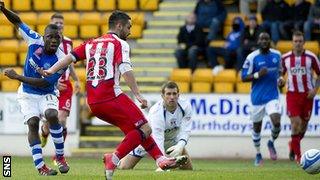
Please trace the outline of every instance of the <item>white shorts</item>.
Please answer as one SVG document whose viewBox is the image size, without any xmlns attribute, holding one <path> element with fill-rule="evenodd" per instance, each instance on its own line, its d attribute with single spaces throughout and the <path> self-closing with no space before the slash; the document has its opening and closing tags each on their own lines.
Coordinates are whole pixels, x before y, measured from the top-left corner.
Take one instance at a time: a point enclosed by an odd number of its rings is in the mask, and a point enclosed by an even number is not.
<svg viewBox="0 0 320 180">
<path fill-rule="evenodd" d="M 26 124 L 28 120 L 32 117 L 40 117 L 38 118 L 44 117 L 44 114 L 47 109 L 54 109 L 58 110 L 58 99 L 55 95 L 51 94 L 42 95 L 30 94 L 24 92 L 23 93 L 21 89 L 19 89 L 17 99 L 19 104 L 21 108 L 21 111 L 24 117 L 24 123 Z"/>
<path fill-rule="evenodd" d="M 144 148 L 140 145 L 137 147 L 129 153 L 131 155 L 136 157 L 143 158 L 147 153 Z M 168 141 L 165 141 L 164 144 L 165 151 L 170 147 L 177 144 L 177 142 L 172 140 Z"/>
<path fill-rule="evenodd" d="M 279 99 L 274 99 L 263 105 L 252 105 L 251 113 L 250 115 L 250 119 L 254 122 L 258 122 L 262 121 L 265 115 L 270 115 L 276 113 L 282 114 L 281 113 L 281 107 Z"/>
</svg>

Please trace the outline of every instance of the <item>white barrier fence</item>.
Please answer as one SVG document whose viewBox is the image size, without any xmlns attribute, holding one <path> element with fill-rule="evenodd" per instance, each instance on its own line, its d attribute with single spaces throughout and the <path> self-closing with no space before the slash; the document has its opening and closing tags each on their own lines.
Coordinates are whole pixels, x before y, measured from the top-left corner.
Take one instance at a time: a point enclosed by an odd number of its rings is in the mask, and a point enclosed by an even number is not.
<svg viewBox="0 0 320 180">
<path fill-rule="evenodd" d="M 197 135 L 231 136 L 251 136 L 252 123 L 249 119 L 250 107 L 250 94 L 185 94 L 180 96 L 190 101 L 193 111 L 192 134 Z M 306 136 L 320 136 L 320 97 L 319 95 L 315 97 L 313 109 Z M 286 105 L 285 96 L 281 94 L 280 100 L 282 107 L 281 126 L 282 130 L 279 136 L 291 136 L 291 128 L 290 121 L 286 113 Z M 266 136 L 270 136 L 270 130 L 272 127 L 272 123 L 267 115 L 263 121 L 262 131 L 262 135 Z M 150 104 L 152 104 L 161 99 L 160 94 L 143 94 Z"/>
</svg>

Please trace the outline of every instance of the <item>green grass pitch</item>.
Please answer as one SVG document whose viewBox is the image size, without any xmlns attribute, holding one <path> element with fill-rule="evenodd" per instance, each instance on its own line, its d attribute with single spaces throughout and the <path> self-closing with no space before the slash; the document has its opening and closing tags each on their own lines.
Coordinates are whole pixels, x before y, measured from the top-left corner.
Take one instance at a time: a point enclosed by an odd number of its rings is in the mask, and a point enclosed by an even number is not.
<svg viewBox="0 0 320 180">
<path fill-rule="evenodd" d="M 276 161 L 265 160 L 263 167 L 253 167 L 253 160 L 193 160 L 194 171 L 188 171 L 174 170 L 167 172 L 155 172 L 155 164 L 153 160 L 149 159 L 143 159 L 134 170 L 117 170 L 114 175 L 114 180 L 136 180 L 169 180 L 182 180 L 186 179 L 207 180 L 219 179 L 246 180 L 250 179 L 255 180 L 265 179 L 280 180 L 286 179 L 293 180 L 320 179 L 320 174 L 314 175 L 306 174 L 296 163 L 284 160 Z M 54 177 L 49 177 L 45 178 L 64 180 L 83 180 L 104 179 L 104 174 L 102 158 L 67 158 L 71 168 L 68 174 L 59 174 Z M 12 177 L 9 179 L 28 179 L 32 180 L 37 179 L 45 179 L 43 177 L 39 176 L 33 165 L 31 157 L 18 157 L 12 156 Z M 45 158 L 45 160 L 50 167 L 54 167 L 49 158 Z"/>
</svg>

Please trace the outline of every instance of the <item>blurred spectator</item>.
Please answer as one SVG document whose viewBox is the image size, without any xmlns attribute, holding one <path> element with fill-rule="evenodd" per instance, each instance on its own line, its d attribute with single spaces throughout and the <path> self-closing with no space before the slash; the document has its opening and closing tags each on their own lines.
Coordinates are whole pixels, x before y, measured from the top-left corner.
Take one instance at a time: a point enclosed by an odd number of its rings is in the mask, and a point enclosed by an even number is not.
<svg viewBox="0 0 320 180">
<path fill-rule="evenodd" d="M 225 61 L 225 68 L 230 68 L 234 66 L 236 58 L 236 52 L 240 45 L 241 38 L 241 34 L 244 28 L 244 24 L 243 20 L 239 17 L 235 17 L 233 20 L 232 27 L 232 31 L 228 34 L 224 47 L 208 47 L 207 52 L 207 56 L 211 65 L 213 69 L 213 74 L 217 74 L 220 71 L 224 69 L 223 65 L 218 65 L 217 56 L 223 56 Z"/>
<path fill-rule="evenodd" d="M 263 9 L 267 2 L 267 0 L 240 0 L 239 2 L 239 6 L 240 12 L 241 14 L 245 14 L 247 17 L 251 15 L 252 13 L 250 11 L 250 3 L 257 2 L 257 13 L 261 13 L 262 9 Z"/>
<path fill-rule="evenodd" d="M 197 18 L 197 24 L 202 28 L 209 28 L 209 33 L 207 37 L 207 42 L 209 42 L 214 39 L 216 39 L 217 34 L 221 29 L 224 22 L 226 18 L 227 12 L 224 6 L 220 0 L 199 0 L 196 5 L 194 12 L 196 14 Z"/>
<path fill-rule="evenodd" d="M 305 0 L 296 0 L 294 4 L 290 7 L 290 14 L 289 19 L 288 19 L 279 26 L 281 27 L 279 27 L 282 38 L 286 40 L 290 40 L 292 36 L 293 31 L 300 30 L 298 31 L 303 31 L 303 26 L 305 21 L 307 20 L 311 3 Z"/>
<path fill-rule="evenodd" d="M 261 28 L 257 23 L 257 19 L 255 15 L 251 15 L 250 17 L 249 15 L 249 23 L 245 28 L 241 36 L 241 46 L 238 48 L 237 53 L 237 60 L 236 69 L 239 70 L 241 69 L 244 61 L 247 56 L 253 51 L 259 48 L 258 45 L 257 41 L 260 33 L 261 32 Z"/>
<path fill-rule="evenodd" d="M 197 62 L 198 60 L 198 56 L 201 51 L 204 52 L 205 50 L 204 36 L 201 28 L 197 25 L 196 24 L 196 17 L 194 13 L 192 13 L 187 16 L 185 25 L 181 27 L 180 28 L 178 36 L 178 47 L 176 51 L 175 52 L 175 56 L 177 59 L 177 61 L 179 68 L 191 68 L 192 72 L 196 69 Z"/>
<path fill-rule="evenodd" d="M 307 41 L 311 40 L 312 32 L 314 30 L 320 30 L 320 0 L 316 0 L 315 4 L 313 4 L 310 8 L 309 14 L 308 16 L 308 20 L 304 23 L 304 27 L 305 39 Z"/>
<path fill-rule="evenodd" d="M 280 24 L 286 20 L 289 16 L 289 10 L 290 6 L 283 0 L 269 0 L 267 4 L 263 9 L 261 14 L 263 19 L 262 28 L 266 31 L 270 32 L 272 41 L 275 43 L 280 39 L 280 35 L 279 28 Z"/>
</svg>

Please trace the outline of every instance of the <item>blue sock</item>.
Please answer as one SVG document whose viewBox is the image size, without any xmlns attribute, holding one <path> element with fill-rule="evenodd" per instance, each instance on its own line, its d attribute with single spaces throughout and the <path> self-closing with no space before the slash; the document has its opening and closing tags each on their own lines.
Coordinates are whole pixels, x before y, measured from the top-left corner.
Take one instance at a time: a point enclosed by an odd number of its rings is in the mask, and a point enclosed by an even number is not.
<svg viewBox="0 0 320 180">
<path fill-rule="evenodd" d="M 63 156 L 64 154 L 64 143 L 63 136 L 62 132 L 63 130 L 62 126 L 58 123 L 58 124 L 51 125 L 49 128 L 49 129 L 52 139 L 53 140 L 56 151 L 56 156 Z"/>
<path fill-rule="evenodd" d="M 257 153 L 260 153 L 260 142 L 261 138 L 260 133 L 255 133 L 257 132 L 252 131 L 252 139 L 255 147 L 257 151 Z"/>
<path fill-rule="evenodd" d="M 44 165 L 44 163 L 42 153 L 41 144 L 38 140 L 38 142 L 34 142 L 33 144 L 30 144 L 31 149 L 32 153 L 33 160 L 36 168 L 39 169 Z"/>
</svg>

